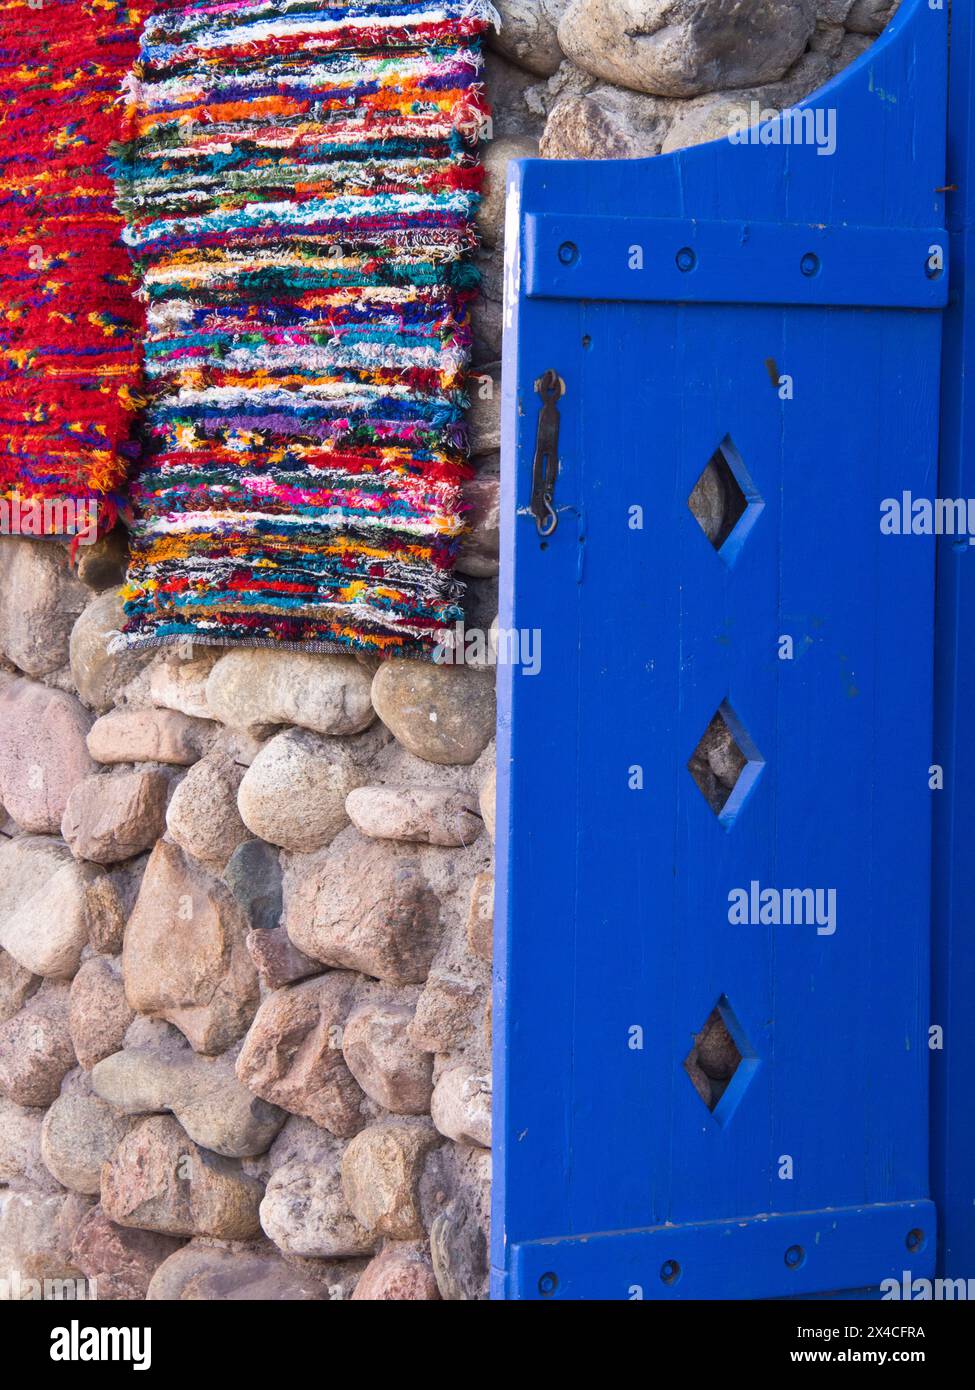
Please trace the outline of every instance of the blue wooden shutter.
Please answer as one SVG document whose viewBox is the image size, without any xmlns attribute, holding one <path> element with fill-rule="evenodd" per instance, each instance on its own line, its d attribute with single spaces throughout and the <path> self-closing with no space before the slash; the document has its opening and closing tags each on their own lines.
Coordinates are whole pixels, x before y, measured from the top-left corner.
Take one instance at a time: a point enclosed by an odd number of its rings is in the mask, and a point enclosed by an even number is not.
<svg viewBox="0 0 975 1390">
<path fill-rule="evenodd" d="M 880 534 L 882 500 L 935 495 L 947 237 L 944 228 L 947 15 L 924 0 L 906 0 L 889 30 L 863 58 L 805 105 L 835 120 L 835 154 L 808 145 L 717 143 L 641 162 L 519 162 L 509 176 L 502 629 L 540 633 L 542 671 L 500 670 L 494 1291 L 506 1298 L 770 1297 L 877 1286 L 885 1278 L 932 1273 L 936 1239 L 927 1163 L 934 540 Z M 836 892 L 835 933 L 810 925 L 731 924 L 729 893 L 767 889 Z M 529 510 L 543 376 L 560 379 L 557 531 L 543 539 Z M 741 774 L 726 805 L 713 809 L 688 766 L 716 715 L 733 734 Z M 719 1015 L 741 1059 L 726 1089 L 706 1104 L 685 1065 L 702 1027 Z M 737 529 L 716 549 L 688 504 L 711 460 L 741 503 Z"/>
</svg>

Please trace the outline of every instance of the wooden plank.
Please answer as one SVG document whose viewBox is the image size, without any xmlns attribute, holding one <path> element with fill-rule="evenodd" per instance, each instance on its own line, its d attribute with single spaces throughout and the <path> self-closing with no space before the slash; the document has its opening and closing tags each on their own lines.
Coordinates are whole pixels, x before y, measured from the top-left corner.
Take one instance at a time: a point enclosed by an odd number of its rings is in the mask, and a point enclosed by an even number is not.
<svg viewBox="0 0 975 1390">
<path fill-rule="evenodd" d="M 842 1287 L 880 1286 L 890 1279 L 903 1291 L 905 1266 L 910 1266 L 910 1280 L 932 1277 L 935 1266 L 935 1208 L 931 1201 L 760 1217 L 736 1223 L 709 1222 L 639 1231 L 604 1233 L 518 1245 L 513 1250 L 513 1281 L 517 1297 L 527 1300 L 597 1298 L 605 1300 L 670 1301 L 689 1299 L 741 1299 L 747 1286 L 752 1297 L 796 1297 Z"/>
<path fill-rule="evenodd" d="M 824 305 L 855 307 L 942 308 L 947 300 L 949 257 L 943 228 L 911 229 L 744 221 L 718 221 L 543 213 L 525 215 L 525 292 L 528 297 L 655 302 Z"/>
<path fill-rule="evenodd" d="M 975 740 L 972 735 L 972 712 L 975 707 L 975 548 L 946 536 L 938 543 L 935 763 L 944 769 L 944 789 L 934 793 L 934 994 L 931 1023 L 943 1031 L 943 1045 L 930 1051 L 932 1086 L 932 1188 L 940 1213 L 939 1273 L 945 1277 L 970 1278 L 975 1265 L 975 1107 L 972 1103 L 971 1059 L 975 1052 L 975 859 L 971 842 L 975 819 Z M 975 158 L 975 18 L 970 5 L 953 6 L 952 25 L 948 182 L 958 186 L 948 199 L 951 247 L 954 259 L 951 300 L 946 319 L 942 443 L 938 492 L 944 498 L 975 498 L 975 390 L 967 356 L 973 349 L 973 268 L 975 264 L 975 193 L 970 176 Z"/>
</svg>

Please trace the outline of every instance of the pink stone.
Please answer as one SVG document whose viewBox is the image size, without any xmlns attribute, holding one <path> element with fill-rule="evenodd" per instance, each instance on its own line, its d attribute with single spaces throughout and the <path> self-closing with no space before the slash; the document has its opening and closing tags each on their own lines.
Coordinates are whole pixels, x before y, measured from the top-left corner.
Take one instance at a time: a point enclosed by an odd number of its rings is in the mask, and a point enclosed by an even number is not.
<svg viewBox="0 0 975 1390">
<path fill-rule="evenodd" d="M 372 1260 L 363 1273 L 352 1296 L 352 1301 L 433 1301 L 441 1299 L 430 1258 L 423 1248 L 411 1242 L 390 1242 L 382 1252 Z"/>
<path fill-rule="evenodd" d="M 75 786 L 69 797 L 61 825 L 62 834 L 76 858 L 104 864 L 120 862 L 134 857 L 152 846 L 165 829 L 166 804 L 169 785 L 168 778 L 159 771 L 134 771 L 115 775 L 91 775 Z"/>
<path fill-rule="evenodd" d="M 343 1026 L 351 1003 L 355 977 L 344 972 L 332 972 L 275 992 L 260 1007 L 237 1060 L 237 1076 L 255 1095 L 292 1113 L 305 1116 L 336 1135 L 346 1137 L 356 1133 L 365 1121 L 361 1112 L 364 1094 L 349 1070 L 342 1053 Z"/>
<path fill-rule="evenodd" d="M 182 1246 L 178 1238 L 156 1232 L 123 1227 L 110 1221 L 100 1204 L 96 1205 L 87 1214 L 76 1229 L 71 1247 L 71 1259 L 87 1278 L 94 1281 L 98 1301 L 140 1301 L 145 1299 L 153 1275 L 160 1264 Z"/>
<path fill-rule="evenodd" d="M 102 1206 L 107 1217 L 120 1225 L 175 1235 L 205 1235 L 228 1240 L 248 1240 L 260 1234 L 258 1210 L 262 1192 L 262 1184 L 244 1174 L 238 1161 L 219 1156 L 195 1145 L 172 1116 L 159 1115 L 139 1123 L 119 1145 L 110 1161 L 103 1166 L 101 1189 Z"/>
<path fill-rule="evenodd" d="M 68 988 L 66 984 L 51 982 L 44 984 L 17 1015 L 0 1025 L 0 1093 L 21 1106 L 45 1107 L 57 1099 L 64 1077 L 76 1064 L 68 1027 Z"/>
<path fill-rule="evenodd" d="M 417 1115 L 428 1113 L 432 1089 L 432 1058 L 417 1048 L 410 1039 L 409 1028 L 413 1015 L 412 1007 L 394 1003 L 364 1003 L 354 1010 L 346 1023 L 343 1036 L 343 1053 L 350 1070 L 365 1092 L 380 1105 L 393 1113 Z"/>
<path fill-rule="evenodd" d="M 68 1018 L 70 1035 L 79 1064 L 88 1071 L 101 1060 L 121 1049 L 126 1031 L 135 1016 L 127 1003 L 119 962 L 100 955 L 83 962 L 71 985 Z"/>
<path fill-rule="evenodd" d="M 396 985 L 424 981 L 442 934 L 439 899 L 424 875 L 414 851 L 393 842 L 372 840 L 349 832 L 335 845 L 310 855 L 293 856 L 285 875 L 285 925 L 292 942 L 307 955 L 335 967 L 357 970 Z"/>
<path fill-rule="evenodd" d="M 70 792 L 95 769 L 85 742 L 92 718 L 75 696 L 18 678 L 0 684 L 0 800 L 19 827 L 32 833 L 58 833 Z"/>
</svg>

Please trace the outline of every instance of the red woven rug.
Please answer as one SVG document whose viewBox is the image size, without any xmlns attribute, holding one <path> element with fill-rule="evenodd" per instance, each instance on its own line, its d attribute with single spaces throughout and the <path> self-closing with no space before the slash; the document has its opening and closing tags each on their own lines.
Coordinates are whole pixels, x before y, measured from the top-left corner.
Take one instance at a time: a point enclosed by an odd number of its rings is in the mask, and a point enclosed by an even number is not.
<svg viewBox="0 0 975 1390">
<path fill-rule="evenodd" d="M 114 189 L 106 168 L 108 149 L 121 130 L 120 86 L 136 55 L 146 5 L 101 0 L 0 0 L 0 531 L 30 535 L 70 535 L 79 530 L 105 532 L 114 521 L 126 468 L 125 451 L 137 398 L 143 315 L 136 300 L 130 260 L 120 241 L 122 220 L 113 207 Z"/>
</svg>

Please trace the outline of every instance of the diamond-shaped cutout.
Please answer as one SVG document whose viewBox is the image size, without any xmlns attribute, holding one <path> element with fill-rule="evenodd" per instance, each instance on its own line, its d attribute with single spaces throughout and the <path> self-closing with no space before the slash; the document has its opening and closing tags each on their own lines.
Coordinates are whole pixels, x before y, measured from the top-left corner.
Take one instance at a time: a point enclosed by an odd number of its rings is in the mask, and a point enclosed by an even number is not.
<svg viewBox="0 0 975 1390">
<path fill-rule="evenodd" d="M 722 994 L 700 1031 L 694 1036 L 694 1044 L 683 1064 L 695 1091 L 719 1124 L 727 1123 L 751 1081 L 758 1064 L 758 1059 L 726 996 Z"/>
<path fill-rule="evenodd" d="M 696 784 L 721 824 L 729 830 L 765 768 L 764 758 L 726 699 L 716 711 L 689 760 L 687 766 Z"/>
<path fill-rule="evenodd" d="M 688 499 L 688 506 L 704 533 L 726 563 L 732 564 L 765 504 L 754 485 L 729 434 L 719 445 L 698 479 Z"/>
</svg>

